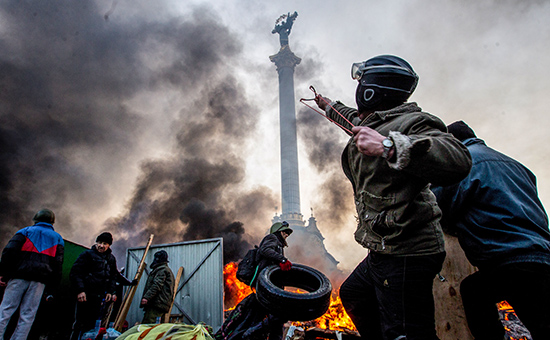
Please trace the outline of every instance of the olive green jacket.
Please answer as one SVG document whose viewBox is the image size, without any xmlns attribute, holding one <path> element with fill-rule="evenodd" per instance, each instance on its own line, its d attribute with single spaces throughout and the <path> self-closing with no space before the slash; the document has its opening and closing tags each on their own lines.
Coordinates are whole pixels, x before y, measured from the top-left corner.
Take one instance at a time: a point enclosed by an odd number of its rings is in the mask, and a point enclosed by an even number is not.
<svg viewBox="0 0 550 340">
<path fill-rule="evenodd" d="M 346 106 L 339 102 L 334 102 L 326 108 L 327 116 L 351 131 L 352 125 L 335 112 L 335 109 L 355 125 L 367 126 L 394 140 L 395 153 L 390 160 L 365 155 L 359 152 L 351 137 L 342 155 L 343 170 L 353 186 L 358 217 L 358 225 L 355 235 L 356 241 L 364 247 L 380 253 L 399 255 L 426 255 L 439 253 L 444 251 L 443 233 L 440 224 L 441 211 L 437 205 L 435 197 L 430 190 L 430 184 L 445 186 L 458 182 L 467 176 L 471 167 L 471 158 L 467 148 L 450 134 L 446 133 L 446 126 L 439 118 L 424 112 L 414 103 L 406 103 L 387 111 L 374 112 L 362 121 L 357 116 L 357 110 Z"/>
<path fill-rule="evenodd" d="M 152 307 L 168 313 L 172 303 L 175 281 L 174 276 L 166 261 L 155 267 L 149 275 L 144 289 L 143 298 L 148 300 L 148 304 L 143 307 L 146 309 Z"/>
</svg>

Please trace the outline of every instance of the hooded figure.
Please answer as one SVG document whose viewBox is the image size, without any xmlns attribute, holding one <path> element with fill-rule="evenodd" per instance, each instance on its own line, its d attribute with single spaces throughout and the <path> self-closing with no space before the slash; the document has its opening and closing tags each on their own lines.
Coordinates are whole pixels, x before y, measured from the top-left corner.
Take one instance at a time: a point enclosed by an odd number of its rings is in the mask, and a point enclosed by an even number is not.
<svg viewBox="0 0 550 340">
<path fill-rule="evenodd" d="M 154 259 L 150 266 L 152 271 L 148 276 L 140 306 L 144 309 L 144 316 L 141 324 L 146 324 L 155 323 L 157 317 L 161 317 L 166 313 L 170 312 L 170 308 L 172 304 L 175 281 L 174 276 L 168 265 L 168 255 L 166 251 L 160 250 L 154 254 Z"/>
</svg>

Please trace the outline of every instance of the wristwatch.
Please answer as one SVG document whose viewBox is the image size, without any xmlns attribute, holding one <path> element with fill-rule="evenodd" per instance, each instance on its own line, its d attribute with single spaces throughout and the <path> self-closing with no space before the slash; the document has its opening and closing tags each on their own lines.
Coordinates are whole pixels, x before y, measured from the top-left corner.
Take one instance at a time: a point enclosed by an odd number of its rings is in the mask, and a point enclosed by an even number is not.
<svg viewBox="0 0 550 340">
<path fill-rule="evenodd" d="M 392 139 L 388 137 L 382 141 L 383 148 L 384 148 L 382 156 L 383 158 L 387 158 L 391 149 L 394 147 L 394 143 Z"/>
</svg>

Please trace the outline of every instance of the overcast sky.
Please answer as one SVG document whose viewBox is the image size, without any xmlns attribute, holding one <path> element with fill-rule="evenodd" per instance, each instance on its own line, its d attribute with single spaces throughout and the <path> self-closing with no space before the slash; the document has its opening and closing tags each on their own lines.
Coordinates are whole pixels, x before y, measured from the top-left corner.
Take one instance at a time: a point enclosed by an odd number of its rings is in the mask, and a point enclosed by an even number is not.
<svg viewBox="0 0 550 340">
<path fill-rule="evenodd" d="M 521 161 L 537 175 L 540 195 L 544 205 L 550 204 L 550 164 L 547 103 L 550 90 L 549 26 L 550 2 L 546 1 L 272 1 L 221 0 L 217 1 L 7 1 L 0 2 L 0 208 L 2 247 L 16 230 L 30 223 L 34 211 L 47 206 L 57 213 L 56 229 L 67 239 L 90 246 L 98 233 L 108 228 L 115 236 L 114 250 L 122 255 L 126 246 L 144 245 L 152 232 L 158 243 L 224 236 L 227 260 L 237 260 L 241 249 L 257 241 L 266 231 L 274 214 L 280 211 L 280 185 L 277 72 L 268 57 L 279 52 L 279 36 L 271 33 L 278 16 L 298 11 L 290 36 L 290 48 L 302 61 L 295 70 L 295 98 L 310 97 L 309 84 L 328 97 L 353 105 L 356 82 L 349 77 L 351 64 L 379 54 L 396 54 L 408 60 L 421 78 L 411 100 L 448 124 L 463 119 L 491 146 Z M 341 170 L 339 159 L 347 138 L 342 131 L 297 102 L 302 215 L 308 218 L 313 210 L 328 249 L 346 270 L 354 267 L 366 252 L 353 240 L 355 221 L 350 187 Z"/>
</svg>

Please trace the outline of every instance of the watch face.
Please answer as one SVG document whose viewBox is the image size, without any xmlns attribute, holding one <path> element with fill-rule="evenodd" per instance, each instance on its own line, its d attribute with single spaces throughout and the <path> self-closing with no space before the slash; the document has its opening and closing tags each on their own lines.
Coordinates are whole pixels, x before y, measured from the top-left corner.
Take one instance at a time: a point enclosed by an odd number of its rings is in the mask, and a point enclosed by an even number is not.
<svg viewBox="0 0 550 340">
<path fill-rule="evenodd" d="M 387 138 L 382 141 L 383 146 L 389 148 L 393 147 L 394 144 L 392 140 L 388 138 Z"/>
</svg>

